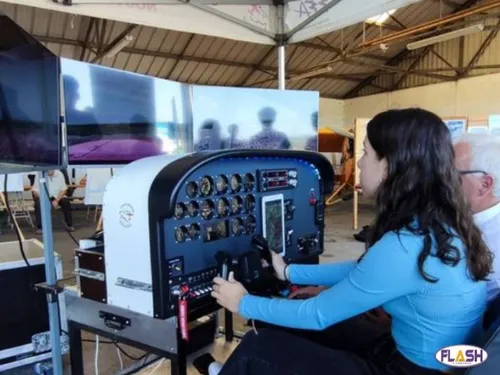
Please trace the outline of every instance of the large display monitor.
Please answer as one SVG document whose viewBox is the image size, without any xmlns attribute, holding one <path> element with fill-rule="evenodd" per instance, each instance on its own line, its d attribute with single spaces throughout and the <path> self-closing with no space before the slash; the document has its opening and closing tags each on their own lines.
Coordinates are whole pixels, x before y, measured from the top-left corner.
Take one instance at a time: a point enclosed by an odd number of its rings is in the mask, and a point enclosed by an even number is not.
<svg viewBox="0 0 500 375">
<path fill-rule="evenodd" d="M 206 86 L 193 86 L 193 121 L 194 151 L 249 148 L 254 149 L 286 149 L 318 151 L 318 125 L 319 93 L 308 91 L 279 90 Z"/>
<path fill-rule="evenodd" d="M 60 120 L 61 107 L 60 98 L 60 90 L 59 59 L 41 44 L 0 11 L 0 174 L 24 170 L 37 170 L 54 169 L 63 167 L 65 158 L 62 149 L 62 139 L 63 133 Z"/>
<path fill-rule="evenodd" d="M 186 153 L 192 149 L 192 134 L 191 111 L 189 104 L 189 87 L 183 84 L 153 77 L 62 58 L 62 68 L 67 125 L 67 134 L 69 153 L 69 165 L 122 165 L 146 157 L 164 154 Z"/>
</svg>

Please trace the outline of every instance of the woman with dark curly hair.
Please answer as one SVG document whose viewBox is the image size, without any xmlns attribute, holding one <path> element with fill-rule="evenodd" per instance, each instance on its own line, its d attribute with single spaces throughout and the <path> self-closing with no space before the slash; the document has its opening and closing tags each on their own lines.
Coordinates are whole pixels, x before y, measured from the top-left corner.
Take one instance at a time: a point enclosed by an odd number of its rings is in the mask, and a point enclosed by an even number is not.
<svg viewBox="0 0 500 375">
<path fill-rule="evenodd" d="M 321 330 L 351 319 L 380 306 L 392 317 L 390 332 L 368 350 L 342 349 L 341 343 L 327 347 L 282 330 L 266 329 L 248 334 L 220 371 L 220 375 L 312 374 L 359 375 L 364 374 L 427 375 L 444 373 L 449 369 L 436 359 L 436 353 L 444 347 L 468 343 L 481 332 L 482 320 L 486 305 L 486 279 L 492 268 L 492 255 L 483 241 L 462 192 L 459 173 L 455 167 L 454 153 L 450 132 L 439 117 L 422 109 L 388 110 L 374 117 L 367 126 L 367 135 L 364 141 L 364 154 L 359 163 L 363 194 L 376 199 L 377 211 L 365 254 L 357 261 L 320 265 L 286 265 L 282 257 L 273 253 L 273 266 L 278 278 L 302 285 L 321 285 L 329 287 L 315 297 L 305 300 L 270 299 L 250 295 L 232 276 L 229 281 L 215 279 L 213 295 L 220 305 L 244 317 L 277 326 L 305 330 Z M 366 335 L 363 331 L 354 330 L 343 338 L 347 341 L 358 341 L 361 349 Z"/>
</svg>

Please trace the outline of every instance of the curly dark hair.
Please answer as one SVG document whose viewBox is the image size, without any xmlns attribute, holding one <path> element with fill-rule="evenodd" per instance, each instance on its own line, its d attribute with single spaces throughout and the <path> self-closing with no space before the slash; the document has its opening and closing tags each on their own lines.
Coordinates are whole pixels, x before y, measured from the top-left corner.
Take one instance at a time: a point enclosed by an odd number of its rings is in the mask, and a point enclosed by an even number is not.
<svg viewBox="0 0 500 375">
<path fill-rule="evenodd" d="M 378 114 L 367 124 L 367 138 L 380 159 L 385 158 L 387 162 L 387 176 L 379 188 L 377 194 L 377 215 L 368 235 L 367 250 L 387 232 L 405 230 L 424 237 L 424 244 L 418 258 L 419 273 L 428 281 L 433 282 L 439 281 L 425 272 L 424 265 L 428 256 L 437 256 L 444 264 L 454 266 L 458 264 L 461 258 L 460 250 L 452 244 L 453 238 L 460 237 L 465 247 L 465 255 L 470 276 L 474 281 L 485 280 L 492 270 L 493 255 L 484 242 L 480 231 L 473 222 L 472 212 L 467 203 L 463 192 L 459 173 L 455 166 L 455 155 L 450 132 L 441 119 L 433 113 L 422 109 L 412 108 L 411 109 L 391 110 Z M 437 252 L 431 254 L 433 236 L 437 246 Z"/>
</svg>

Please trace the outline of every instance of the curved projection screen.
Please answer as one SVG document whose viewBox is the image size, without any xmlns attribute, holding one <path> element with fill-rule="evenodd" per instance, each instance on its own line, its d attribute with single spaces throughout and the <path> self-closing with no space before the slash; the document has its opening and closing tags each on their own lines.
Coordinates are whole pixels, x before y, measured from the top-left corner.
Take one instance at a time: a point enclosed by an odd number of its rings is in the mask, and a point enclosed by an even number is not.
<svg viewBox="0 0 500 375">
<path fill-rule="evenodd" d="M 59 111 L 60 107 L 59 98 L 59 59 L 6 16 L 0 13 L 0 174 L 21 166 L 28 166 L 37 170 L 60 167 L 63 163 L 62 135 Z"/>
<path fill-rule="evenodd" d="M 192 147 L 192 129 L 189 102 L 189 87 L 183 84 L 166 80 L 67 59 L 61 59 L 64 88 L 69 156 L 69 165 L 96 165 L 125 164 L 141 158 L 163 154 L 187 153 Z"/>
<path fill-rule="evenodd" d="M 243 148 L 258 149 L 289 149 L 318 151 L 318 125 L 319 93 L 310 91 L 278 90 L 266 89 L 207 86 L 194 86 L 193 91 L 193 119 L 194 151 Z"/>
</svg>

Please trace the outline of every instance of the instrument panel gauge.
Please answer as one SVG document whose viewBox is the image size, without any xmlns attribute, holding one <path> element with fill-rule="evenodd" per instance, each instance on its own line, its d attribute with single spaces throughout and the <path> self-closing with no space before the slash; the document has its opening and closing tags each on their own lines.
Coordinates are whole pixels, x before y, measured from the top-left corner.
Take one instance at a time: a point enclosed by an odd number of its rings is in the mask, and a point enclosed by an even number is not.
<svg viewBox="0 0 500 375">
<path fill-rule="evenodd" d="M 192 181 L 193 182 L 189 182 L 186 187 L 186 193 L 189 198 L 195 198 L 198 192 L 198 186 L 196 182 Z"/>
<path fill-rule="evenodd" d="M 245 191 L 251 191 L 254 189 L 255 183 L 255 178 L 253 174 L 249 173 L 246 173 L 244 177 L 243 184 Z"/>
<path fill-rule="evenodd" d="M 214 204 L 212 200 L 208 200 L 208 199 L 204 201 L 203 201 L 201 205 L 201 215 L 203 219 L 207 220 L 211 219 L 214 215 Z"/>
<path fill-rule="evenodd" d="M 235 218 L 231 223 L 231 230 L 233 234 L 233 235 L 238 236 L 242 234 L 244 232 L 245 228 L 243 220 L 240 218 Z"/>
<path fill-rule="evenodd" d="M 188 236 L 188 231 L 186 227 L 184 226 L 182 226 L 175 229 L 175 238 L 178 243 L 180 243 L 185 242 Z"/>
<path fill-rule="evenodd" d="M 246 218 L 245 223 L 245 229 L 247 233 L 247 234 L 251 234 L 255 231 L 256 227 L 256 218 L 252 215 L 250 215 Z"/>
<path fill-rule="evenodd" d="M 189 234 L 189 237 L 193 240 L 195 240 L 199 238 L 201 230 L 200 225 L 196 223 L 190 225 L 188 230 Z"/>
<path fill-rule="evenodd" d="M 237 196 L 233 196 L 231 200 L 231 210 L 232 214 L 238 214 L 241 212 L 243 204 L 243 201 L 241 197 Z"/>
<path fill-rule="evenodd" d="M 218 193 L 220 194 L 224 194 L 227 192 L 227 188 L 229 183 L 228 178 L 224 175 L 220 175 L 217 177 L 216 184 L 216 188 Z"/>
<path fill-rule="evenodd" d="M 250 194 L 245 197 L 245 210 L 250 213 L 253 212 L 254 212 L 256 203 L 255 197 L 252 195 Z"/>
<path fill-rule="evenodd" d="M 214 183 L 212 178 L 209 176 L 203 176 L 201 180 L 199 186 L 201 195 L 203 196 L 207 196 L 211 195 L 214 187 Z"/>
<path fill-rule="evenodd" d="M 176 204 L 174 212 L 174 215 L 176 219 L 182 219 L 185 217 L 187 210 L 187 208 L 185 204 L 181 202 Z"/>
<path fill-rule="evenodd" d="M 230 211 L 230 205 L 229 201 L 226 198 L 222 198 L 217 201 L 217 213 L 219 216 L 220 217 L 224 217 L 228 215 Z"/>
<path fill-rule="evenodd" d="M 187 211 L 189 216 L 191 217 L 195 217 L 198 215 L 200 207 L 198 203 L 195 201 L 191 201 L 187 206 Z"/>
<path fill-rule="evenodd" d="M 242 186 L 242 179 L 240 175 L 236 174 L 235 174 L 233 175 L 232 175 L 230 183 L 231 189 L 234 193 L 236 193 L 240 191 Z"/>
</svg>

